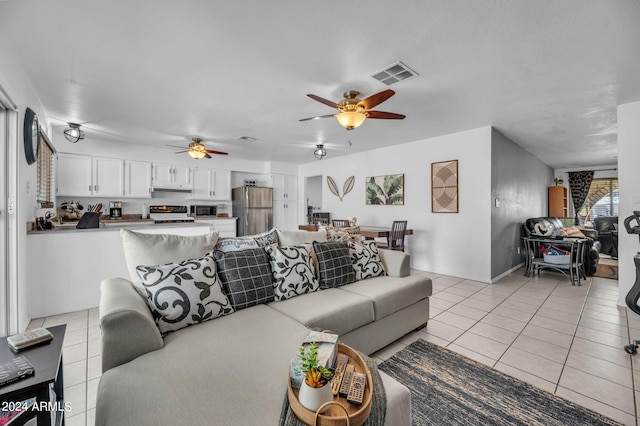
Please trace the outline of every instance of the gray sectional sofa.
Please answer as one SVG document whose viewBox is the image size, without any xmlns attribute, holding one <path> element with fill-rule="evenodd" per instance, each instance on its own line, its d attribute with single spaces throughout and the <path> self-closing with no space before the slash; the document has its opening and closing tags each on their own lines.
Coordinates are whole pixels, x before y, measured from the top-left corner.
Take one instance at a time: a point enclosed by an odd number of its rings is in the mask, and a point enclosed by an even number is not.
<svg viewBox="0 0 640 426">
<path fill-rule="evenodd" d="M 98 389 L 95 425 L 147 425 L 166 424 L 181 425 L 204 424 L 227 425 L 277 425 L 286 393 L 289 362 L 310 328 L 331 330 L 340 335 L 340 340 L 368 355 L 427 323 L 429 316 L 429 297 L 431 293 L 431 281 L 425 274 L 410 274 L 408 254 L 380 249 L 380 256 L 387 275 L 363 280 L 337 288 L 320 290 L 281 301 L 265 303 L 239 310 L 224 316 L 162 335 L 146 302 L 127 278 L 109 278 L 101 283 L 100 324 L 102 332 L 102 358 L 103 372 Z M 410 425 L 410 396 L 407 388 L 381 372 L 387 398 L 386 425 Z"/>
</svg>

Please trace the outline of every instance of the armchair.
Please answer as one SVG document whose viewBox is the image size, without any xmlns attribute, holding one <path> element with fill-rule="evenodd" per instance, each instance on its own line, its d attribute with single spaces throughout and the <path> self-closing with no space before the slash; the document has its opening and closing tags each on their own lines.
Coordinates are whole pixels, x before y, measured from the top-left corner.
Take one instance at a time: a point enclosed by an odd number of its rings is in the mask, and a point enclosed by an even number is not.
<svg viewBox="0 0 640 426">
<path fill-rule="evenodd" d="M 598 230 L 598 240 L 601 244 L 601 253 L 606 254 L 614 258 L 618 257 L 617 243 L 618 241 L 618 233 L 617 229 L 618 219 L 617 215 L 616 216 L 600 217 L 594 219 L 594 225 L 597 232 Z"/>
</svg>

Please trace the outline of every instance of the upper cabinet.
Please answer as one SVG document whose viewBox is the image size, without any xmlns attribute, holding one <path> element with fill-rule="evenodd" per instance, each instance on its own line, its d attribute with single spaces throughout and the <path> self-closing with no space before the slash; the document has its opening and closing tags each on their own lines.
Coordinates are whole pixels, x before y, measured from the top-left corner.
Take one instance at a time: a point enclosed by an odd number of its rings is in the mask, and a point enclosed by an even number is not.
<svg viewBox="0 0 640 426">
<path fill-rule="evenodd" d="M 64 196 L 79 196 L 90 197 L 105 196 L 122 197 L 124 193 L 124 160 L 81 155 L 58 153 L 56 172 L 57 176 L 57 195 Z"/>
<path fill-rule="evenodd" d="M 192 171 L 191 167 L 164 163 L 153 163 L 152 168 L 152 188 L 159 188 L 193 189 Z"/>
<path fill-rule="evenodd" d="M 193 171 L 193 190 L 191 198 L 198 200 L 231 200 L 231 172 L 226 170 L 217 170 L 197 167 Z"/>
<path fill-rule="evenodd" d="M 126 160 L 124 164 L 125 168 L 124 181 L 124 196 L 131 198 L 151 198 L 151 163 L 142 161 L 132 161 Z"/>
<path fill-rule="evenodd" d="M 298 177 L 295 175 L 285 175 L 276 174 L 272 175 L 273 191 L 273 200 L 297 200 L 298 184 Z"/>
<path fill-rule="evenodd" d="M 151 164 L 147 162 L 137 161 L 128 161 L 117 159 L 74 154 L 59 153 L 57 157 L 56 177 L 57 181 L 57 195 L 62 196 L 87 197 L 115 197 L 150 198 Z"/>
</svg>

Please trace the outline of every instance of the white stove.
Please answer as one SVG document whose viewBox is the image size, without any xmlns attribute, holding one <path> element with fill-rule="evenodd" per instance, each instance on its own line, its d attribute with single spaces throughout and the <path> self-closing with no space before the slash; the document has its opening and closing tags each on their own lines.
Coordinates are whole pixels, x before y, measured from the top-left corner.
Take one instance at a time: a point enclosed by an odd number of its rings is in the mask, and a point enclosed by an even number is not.
<svg viewBox="0 0 640 426">
<path fill-rule="evenodd" d="M 195 218 L 188 216 L 188 206 L 171 206 L 161 205 L 159 206 L 150 206 L 149 211 L 149 217 L 154 220 L 154 223 L 170 223 L 193 222 Z"/>
</svg>

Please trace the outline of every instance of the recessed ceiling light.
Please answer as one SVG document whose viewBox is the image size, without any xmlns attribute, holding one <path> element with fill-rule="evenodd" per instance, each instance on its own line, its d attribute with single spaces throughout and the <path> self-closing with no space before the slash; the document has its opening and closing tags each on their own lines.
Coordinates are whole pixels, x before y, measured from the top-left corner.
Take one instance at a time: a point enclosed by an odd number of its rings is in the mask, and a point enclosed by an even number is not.
<svg viewBox="0 0 640 426">
<path fill-rule="evenodd" d="M 371 76 L 376 79 L 389 86 L 398 82 L 412 78 L 418 76 L 418 73 L 414 71 L 400 61 L 387 67 L 383 70 Z"/>
<path fill-rule="evenodd" d="M 238 139 L 243 140 L 251 142 L 255 141 L 258 139 L 251 137 L 247 136 L 243 136 Z"/>
</svg>

